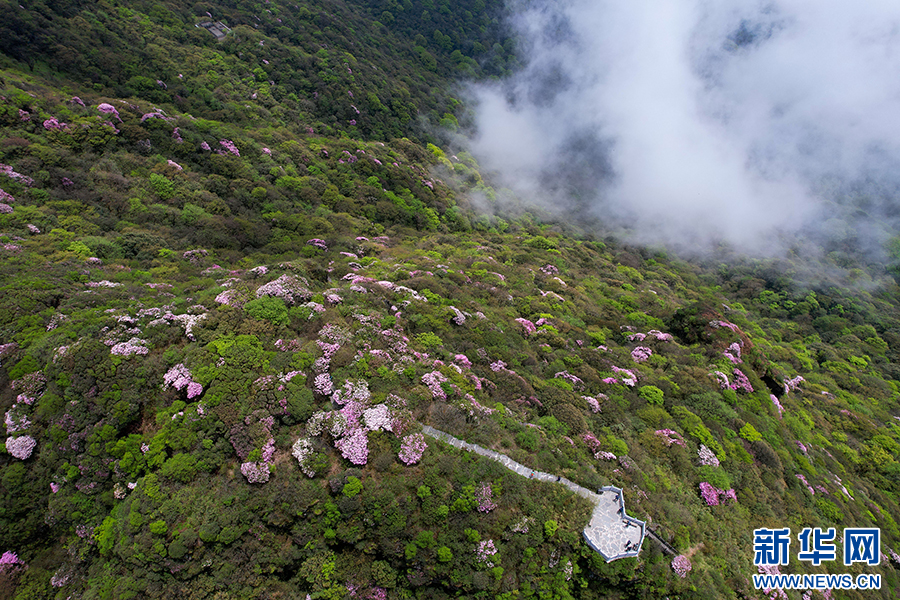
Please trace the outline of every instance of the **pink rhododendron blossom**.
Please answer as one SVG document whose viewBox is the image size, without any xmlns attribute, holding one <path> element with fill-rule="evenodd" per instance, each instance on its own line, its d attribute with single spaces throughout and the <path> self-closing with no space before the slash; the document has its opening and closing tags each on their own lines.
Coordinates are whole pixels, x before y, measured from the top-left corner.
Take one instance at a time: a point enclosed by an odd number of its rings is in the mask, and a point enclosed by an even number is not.
<svg viewBox="0 0 900 600">
<path fill-rule="evenodd" d="M 315 477 L 315 471 L 310 467 L 309 462 L 310 457 L 314 454 L 314 449 L 311 440 L 304 438 L 300 438 L 292 445 L 292 454 L 298 461 L 300 467 L 304 474 L 311 478 Z"/>
<path fill-rule="evenodd" d="M 475 550 L 477 560 L 489 567 L 493 567 L 494 563 L 489 559 L 498 553 L 492 538 L 488 540 L 484 540 L 478 543 Z"/>
<path fill-rule="evenodd" d="M 269 481 L 270 474 L 269 465 L 264 462 L 246 462 L 241 464 L 240 471 L 247 479 L 248 483 L 265 483 Z"/>
<path fill-rule="evenodd" d="M 333 386 L 331 376 L 326 373 L 321 373 L 314 378 L 314 388 L 316 392 L 322 395 L 330 395 L 333 390 Z"/>
<path fill-rule="evenodd" d="M 192 399 L 198 396 L 202 393 L 203 389 L 202 385 L 196 382 L 192 381 L 187 385 L 187 398 Z"/>
<path fill-rule="evenodd" d="M 116 108 L 110 104 L 106 103 L 102 103 L 97 106 L 97 110 L 101 113 L 114 116 L 117 120 L 121 122 L 121 119 L 118 112 Z"/>
<path fill-rule="evenodd" d="M 446 394 L 440 385 L 448 380 L 446 377 L 438 371 L 433 371 L 422 376 L 421 381 L 426 385 L 427 385 L 433 396 L 433 398 L 442 400 L 446 399 Z"/>
<path fill-rule="evenodd" d="M 806 478 L 803 474 L 796 474 L 796 476 L 804 485 L 807 488 L 811 495 L 812 495 L 816 494 L 813 488 L 809 483 Z"/>
<path fill-rule="evenodd" d="M 701 482 L 699 485 L 702 496 L 709 506 L 716 506 L 728 499 L 735 501 L 738 501 L 734 489 L 724 490 L 719 489 L 706 482 Z"/>
<path fill-rule="evenodd" d="M 773 404 L 778 411 L 778 415 L 779 419 L 781 418 L 783 413 L 785 410 L 776 396 L 770 393 L 770 398 Z"/>
<path fill-rule="evenodd" d="M 785 394 L 795 390 L 799 389 L 799 384 L 805 380 L 803 377 L 798 375 L 798 376 L 792 379 L 785 380 L 784 383 Z"/>
<path fill-rule="evenodd" d="M 46 376 L 40 371 L 36 371 L 25 375 L 20 378 L 15 380 L 10 383 L 10 388 L 15 391 L 34 397 L 40 397 L 47 384 Z"/>
<path fill-rule="evenodd" d="M 0 558 L 0 572 L 9 572 L 27 564 L 19 559 L 16 553 L 9 551 L 5 551 Z"/>
<path fill-rule="evenodd" d="M 561 378 L 569 382 L 574 386 L 581 388 L 584 384 L 583 380 L 582 380 L 576 376 L 571 374 L 567 371 L 563 371 L 555 373 L 554 378 Z"/>
<path fill-rule="evenodd" d="M 209 254 L 207 250 L 203 249 L 196 249 L 192 250 L 186 251 L 182 254 L 182 258 L 188 260 L 192 263 L 198 263 L 201 259 L 205 257 Z"/>
<path fill-rule="evenodd" d="M 187 392 L 187 398 L 190 399 L 197 397 L 202 393 L 203 389 L 202 385 L 192 380 L 192 376 L 189 370 L 183 364 L 179 363 L 171 368 L 164 376 L 164 388 L 172 387 L 179 391 L 186 388 Z"/>
<path fill-rule="evenodd" d="M 456 354 L 453 359 L 455 363 L 459 364 L 462 368 L 471 368 L 472 364 L 466 355 L 462 354 Z"/>
<path fill-rule="evenodd" d="M 673 560 L 671 566 L 674 572 L 681 578 L 685 578 L 692 568 L 690 559 L 686 556 L 682 555 L 678 555 Z"/>
<path fill-rule="evenodd" d="M 496 361 L 490 364 L 490 369 L 494 372 L 506 371 L 506 363 L 501 360 Z"/>
<path fill-rule="evenodd" d="M 366 431 L 362 429 L 355 429 L 348 435 L 340 439 L 335 441 L 335 447 L 342 452 L 342 456 L 354 464 L 359 465 L 366 465 L 368 458 L 368 440 Z"/>
<path fill-rule="evenodd" d="M 593 413 L 600 413 L 601 411 L 600 405 L 598 399 L 594 397 L 586 396 L 581 396 L 588 404 L 590 408 Z M 599 393 L 599 396 L 605 399 L 605 395 Z"/>
<path fill-rule="evenodd" d="M 453 312 L 455 316 L 451 319 L 453 323 L 457 325 L 461 325 L 465 323 L 466 319 L 465 315 L 458 309 L 456 307 L 450 306 L 449 309 Z"/>
<path fill-rule="evenodd" d="M 709 506 L 714 506 L 719 504 L 719 496 L 717 488 L 716 488 L 707 482 L 702 482 L 699 484 L 701 495 Z"/>
<path fill-rule="evenodd" d="M 733 364 L 739 364 L 743 362 L 741 358 L 741 344 L 735 342 L 730 345 L 727 351 L 723 353 L 725 357 L 729 359 Z"/>
<path fill-rule="evenodd" d="M 534 323 L 528 319 L 522 318 L 516 318 L 515 321 L 522 325 L 525 331 L 526 335 L 531 335 L 536 331 L 536 327 Z"/>
<path fill-rule="evenodd" d="M 10 166 L 0 163 L 0 174 L 4 174 L 12 179 L 21 183 L 26 186 L 32 186 L 34 182 L 32 178 L 17 172 Z"/>
<path fill-rule="evenodd" d="M 727 328 L 734 332 L 739 333 L 740 329 L 732 323 L 725 321 L 718 320 L 714 320 L 709 323 L 710 326 L 714 328 Z"/>
<path fill-rule="evenodd" d="M 592 433 L 587 432 L 581 435 L 583 441 L 588 445 L 590 449 L 594 454 L 595 459 L 611 460 L 615 460 L 617 459 L 616 455 L 602 450 L 602 444 Z"/>
<path fill-rule="evenodd" d="M 738 369 L 734 369 L 734 379 L 730 387 L 734 390 L 743 390 L 749 393 L 753 392 L 753 388 L 747 377 Z"/>
<path fill-rule="evenodd" d="M 676 431 L 669 429 L 662 429 L 655 431 L 655 434 L 662 439 L 667 446 L 671 446 L 673 443 L 685 447 L 685 443 L 683 437 Z"/>
<path fill-rule="evenodd" d="M 111 353 L 120 356 L 145 355 L 149 353 L 149 349 L 145 346 L 148 342 L 145 340 L 134 337 L 127 341 L 116 344 L 111 348 Z"/>
<path fill-rule="evenodd" d="M 234 155 L 239 157 L 240 155 L 239 150 L 231 140 L 224 139 L 220 140 L 219 144 L 223 147 L 224 151 L 219 151 L 223 153 L 227 153 L 226 152 Z"/>
<path fill-rule="evenodd" d="M 647 361 L 652 355 L 652 351 L 650 348 L 642 346 L 637 346 L 632 350 L 631 354 L 632 358 L 635 362 L 640 363 Z"/>
<path fill-rule="evenodd" d="M 5 443 L 7 451 L 14 457 L 21 460 L 25 460 L 30 457 L 36 445 L 35 439 L 30 436 L 26 435 L 15 438 L 7 438 Z"/>
<path fill-rule="evenodd" d="M 366 428 L 371 431 L 378 431 L 380 430 L 391 431 L 392 425 L 392 418 L 390 409 L 384 404 L 379 404 L 363 411 L 363 420 Z"/>
<path fill-rule="evenodd" d="M 490 485 L 486 483 L 482 483 L 477 490 L 475 494 L 479 512 L 485 513 L 497 508 L 498 505 L 493 501 L 492 496 L 493 491 Z"/>
<path fill-rule="evenodd" d="M 698 461 L 700 465 L 718 467 L 720 462 L 715 453 L 706 446 L 701 444 L 700 448 L 698 450 Z"/>
<path fill-rule="evenodd" d="M 30 420 L 24 415 L 14 414 L 12 410 L 6 412 L 5 417 L 5 423 L 7 434 L 11 434 L 28 428 L 31 424 Z"/>
<path fill-rule="evenodd" d="M 417 463 L 421 458 L 424 452 L 427 448 L 424 437 L 421 433 L 416 433 L 405 436 L 403 439 L 398 457 L 403 463 L 409 466 Z"/>
<path fill-rule="evenodd" d="M 305 286 L 305 282 L 295 276 L 286 274 L 273 281 L 267 283 L 257 289 L 256 294 L 258 298 L 265 296 L 272 296 L 281 298 L 288 304 L 293 304 L 297 302 L 309 299 L 312 295 L 309 289 Z"/>
<path fill-rule="evenodd" d="M 223 291 L 215 297 L 215 302 L 226 305 L 238 307 L 244 305 L 244 299 L 242 294 L 237 290 L 233 289 L 229 289 Z"/>
<path fill-rule="evenodd" d="M 715 371 L 710 374 L 715 376 L 718 379 L 721 389 L 725 389 L 730 387 L 730 384 L 727 375 L 726 375 L 720 371 Z"/>
<path fill-rule="evenodd" d="M 143 123 L 151 119 L 158 119 L 166 121 L 170 121 L 174 119 L 165 116 L 165 115 L 158 111 L 153 111 L 155 112 L 146 113 L 141 116 L 140 122 Z"/>
</svg>

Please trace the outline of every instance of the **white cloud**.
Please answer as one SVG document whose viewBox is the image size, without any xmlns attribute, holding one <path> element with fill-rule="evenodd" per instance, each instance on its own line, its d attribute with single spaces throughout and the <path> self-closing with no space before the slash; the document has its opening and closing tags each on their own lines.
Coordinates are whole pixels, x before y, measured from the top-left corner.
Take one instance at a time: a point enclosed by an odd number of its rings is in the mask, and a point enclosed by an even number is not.
<svg viewBox="0 0 900 600">
<path fill-rule="evenodd" d="M 518 11 L 514 23 L 522 39 L 527 66 L 506 83 L 477 86 L 479 135 L 472 147 L 484 166 L 500 171 L 506 185 L 550 206 L 588 206 L 595 214 L 615 219 L 652 239 L 686 243 L 723 239 L 757 251 L 775 234 L 791 232 L 839 213 L 840 198 L 822 192 L 876 182 L 889 195 L 900 179 L 900 120 L 900 4 L 893 2 L 844 3 L 833 0 L 717 3 L 685 0 L 614 2 L 573 0 L 566 2 L 530 2 Z"/>
</svg>

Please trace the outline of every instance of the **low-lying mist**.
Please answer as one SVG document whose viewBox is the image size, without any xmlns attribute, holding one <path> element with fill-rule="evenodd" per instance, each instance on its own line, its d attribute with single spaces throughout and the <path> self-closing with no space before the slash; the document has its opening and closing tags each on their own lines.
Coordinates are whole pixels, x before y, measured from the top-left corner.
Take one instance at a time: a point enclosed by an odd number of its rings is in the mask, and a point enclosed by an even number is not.
<svg viewBox="0 0 900 600">
<path fill-rule="evenodd" d="M 482 166 L 496 173 L 502 183 L 538 205 L 578 219 L 593 218 L 640 241 L 700 250 L 721 242 L 751 254 L 772 253 L 802 239 L 833 249 L 875 252 L 894 228 L 900 201 L 900 4 L 893 2 L 848 3 L 831 0 L 714 3 L 688 0 L 610 2 L 601 0 L 531 1 L 519 4 L 512 23 L 518 35 L 524 67 L 508 80 L 475 86 L 477 137 L 470 142 Z"/>
</svg>

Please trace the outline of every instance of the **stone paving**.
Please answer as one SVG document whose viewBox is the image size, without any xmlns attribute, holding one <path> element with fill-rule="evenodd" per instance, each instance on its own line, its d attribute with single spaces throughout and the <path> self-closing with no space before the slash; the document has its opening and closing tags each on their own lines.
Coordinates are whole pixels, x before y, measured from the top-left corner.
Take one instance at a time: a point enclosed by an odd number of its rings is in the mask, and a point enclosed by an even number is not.
<svg viewBox="0 0 900 600">
<path fill-rule="evenodd" d="M 585 528 L 583 533 L 587 542 L 593 549 L 601 554 L 607 562 L 620 558 L 638 556 L 646 531 L 645 523 L 627 515 L 625 510 L 622 490 L 612 486 L 605 486 L 595 493 L 567 479 L 532 469 L 514 461 L 504 455 L 464 441 L 429 426 L 423 426 L 422 433 L 445 442 L 457 448 L 473 452 L 491 459 L 522 476 L 541 481 L 561 484 L 577 494 L 591 501 L 595 506 L 589 523 Z"/>
</svg>

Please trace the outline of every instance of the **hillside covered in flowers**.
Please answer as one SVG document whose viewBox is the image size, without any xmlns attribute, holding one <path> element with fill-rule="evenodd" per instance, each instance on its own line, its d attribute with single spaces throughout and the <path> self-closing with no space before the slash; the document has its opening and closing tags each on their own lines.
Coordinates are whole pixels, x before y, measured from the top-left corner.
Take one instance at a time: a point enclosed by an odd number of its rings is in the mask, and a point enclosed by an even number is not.
<svg viewBox="0 0 900 600">
<path fill-rule="evenodd" d="M 467 123 L 467 109 L 451 95 L 455 76 L 490 78 L 515 66 L 514 45 L 499 25 L 502 7 L 479 1 L 448 2 L 362 3 L 92 3 L 5 4 L 0 60 L 0 404 L 5 416 L 0 485 L 0 596 L 14 598 L 500 598 L 765 597 L 753 587 L 753 528 L 880 527 L 882 556 L 879 567 L 792 564 L 781 572 L 878 572 L 883 589 L 845 597 L 887 597 L 900 586 L 900 367 L 900 291 L 888 267 L 843 257 L 829 278 L 805 284 L 790 261 L 688 262 L 660 249 L 636 247 L 526 211 L 476 210 L 504 196 L 470 154 L 450 150 L 453 133 Z M 537 482 L 421 434 L 424 424 L 593 490 L 609 484 L 623 489 L 630 511 L 680 554 L 646 539 L 639 556 L 606 563 L 581 537 L 592 507 L 560 486 Z M 220 42 L 197 22 L 225 21 L 231 30 Z"/>
</svg>

